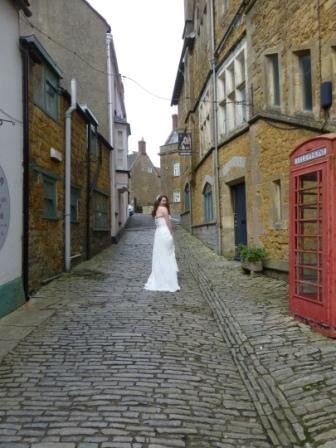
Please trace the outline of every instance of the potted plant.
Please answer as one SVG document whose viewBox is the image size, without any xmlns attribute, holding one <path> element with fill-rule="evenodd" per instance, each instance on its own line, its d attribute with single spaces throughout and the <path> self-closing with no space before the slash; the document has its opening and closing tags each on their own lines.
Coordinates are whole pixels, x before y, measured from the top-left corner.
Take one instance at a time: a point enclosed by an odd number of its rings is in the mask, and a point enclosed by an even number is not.
<svg viewBox="0 0 336 448">
<path fill-rule="evenodd" d="M 238 254 L 240 258 L 242 268 L 250 272 L 261 272 L 263 269 L 263 260 L 266 256 L 266 250 L 262 247 L 241 245 L 238 246 Z"/>
</svg>

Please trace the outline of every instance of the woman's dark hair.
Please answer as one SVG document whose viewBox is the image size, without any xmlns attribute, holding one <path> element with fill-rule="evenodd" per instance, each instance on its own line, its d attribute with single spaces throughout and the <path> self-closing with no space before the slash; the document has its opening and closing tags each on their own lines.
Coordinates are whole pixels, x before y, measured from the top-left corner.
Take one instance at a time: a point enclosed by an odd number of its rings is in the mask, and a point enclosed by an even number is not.
<svg viewBox="0 0 336 448">
<path fill-rule="evenodd" d="M 169 216 L 170 215 L 170 211 L 169 200 L 167 196 L 165 195 L 160 195 L 154 203 L 152 212 L 152 216 L 155 217 L 156 215 L 156 213 L 162 199 L 162 198 L 166 198 L 167 202 L 164 206 L 167 208 L 168 212 Z"/>
</svg>

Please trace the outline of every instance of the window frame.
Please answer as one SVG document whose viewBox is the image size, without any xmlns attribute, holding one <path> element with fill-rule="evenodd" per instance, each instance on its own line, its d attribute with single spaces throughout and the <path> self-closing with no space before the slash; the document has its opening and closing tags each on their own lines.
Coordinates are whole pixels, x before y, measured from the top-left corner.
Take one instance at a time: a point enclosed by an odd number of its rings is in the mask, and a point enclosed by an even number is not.
<svg viewBox="0 0 336 448">
<path fill-rule="evenodd" d="M 310 115 L 314 113 L 314 109 L 315 103 L 314 99 L 313 80 L 314 76 L 313 69 L 313 50 L 309 47 L 304 48 L 293 51 L 294 62 L 293 67 L 293 78 L 294 96 L 295 112 L 307 115 Z M 311 108 L 306 108 L 305 88 L 303 80 L 303 75 L 302 66 L 300 62 L 303 59 L 299 59 L 309 54 L 310 58 L 310 80 Z"/>
<path fill-rule="evenodd" d="M 33 67 L 33 98 L 34 104 L 41 108 L 49 117 L 56 121 L 58 121 L 60 117 L 60 104 L 59 97 L 60 79 L 58 75 L 46 64 L 42 63 L 35 63 Z M 48 101 L 49 95 L 49 88 L 54 92 L 55 98 L 54 108 L 50 106 Z M 39 76 L 37 70 L 40 70 Z"/>
<path fill-rule="evenodd" d="M 173 193 L 173 203 L 181 203 L 181 194 L 180 190 L 174 190 Z M 178 199 L 178 200 L 176 199 L 177 197 Z"/>
<path fill-rule="evenodd" d="M 219 140 L 223 140 L 228 134 L 238 129 L 248 121 L 249 117 L 249 107 L 248 103 L 249 99 L 248 90 L 247 53 L 247 46 L 245 38 L 237 47 L 233 53 L 224 61 L 217 73 L 216 80 L 218 104 L 217 110 L 218 136 Z"/>
<path fill-rule="evenodd" d="M 173 163 L 173 176 L 175 177 L 179 177 L 181 175 L 180 172 L 180 162 L 176 161 L 174 162 Z"/>
<path fill-rule="evenodd" d="M 96 189 L 94 190 L 93 205 L 93 212 L 94 222 L 93 229 L 96 231 L 105 231 L 103 232 L 109 231 L 109 195 L 106 193 Z M 99 213 L 106 217 L 104 224 L 102 225 L 98 224 L 97 215 L 97 213 Z M 105 202 L 104 206 L 104 210 L 100 208 L 100 204 L 98 203 L 97 198 L 105 198 L 103 202 Z"/>
<path fill-rule="evenodd" d="M 199 117 L 200 153 L 200 157 L 204 156 L 212 146 L 212 110 L 212 106 L 211 87 L 212 86 L 208 85 L 203 94 L 198 107 L 199 113 Z"/>
<path fill-rule="evenodd" d="M 214 217 L 213 208 L 213 202 L 212 185 L 208 182 L 205 183 L 202 193 L 203 197 L 203 205 L 204 219 L 205 223 L 207 223 L 213 221 Z"/>
<path fill-rule="evenodd" d="M 45 173 L 41 173 L 43 182 L 43 218 L 50 220 L 58 220 L 57 205 L 57 180 L 56 178 Z M 47 194 L 46 184 L 49 184 L 52 188 L 51 194 Z M 49 210 L 49 207 L 46 207 L 46 200 L 51 201 L 51 205 L 52 211 Z"/>
<path fill-rule="evenodd" d="M 265 62 L 266 94 L 266 98 L 268 106 L 275 109 L 280 109 L 282 105 L 281 73 L 280 68 L 281 63 L 280 56 L 279 52 L 276 51 L 265 54 Z M 277 68 L 274 64 L 275 58 L 276 56 L 276 62 Z"/>
</svg>

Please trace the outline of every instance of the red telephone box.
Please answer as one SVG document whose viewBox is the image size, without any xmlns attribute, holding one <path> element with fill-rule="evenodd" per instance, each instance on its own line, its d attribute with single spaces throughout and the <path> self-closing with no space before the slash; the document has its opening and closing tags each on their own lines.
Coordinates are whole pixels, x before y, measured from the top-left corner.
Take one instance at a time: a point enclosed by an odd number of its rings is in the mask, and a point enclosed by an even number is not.
<svg viewBox="0 0 336 448">
<path fill-rule="evenodd" d="M 289 251 L 289 310 L 295 317 L 308 323 L 315 328 L 331 337 L 336 337 L 336 133 L 322 135 L 307 141 L 296 148 L 290 155 L 290 228 Z"/>
</svg>

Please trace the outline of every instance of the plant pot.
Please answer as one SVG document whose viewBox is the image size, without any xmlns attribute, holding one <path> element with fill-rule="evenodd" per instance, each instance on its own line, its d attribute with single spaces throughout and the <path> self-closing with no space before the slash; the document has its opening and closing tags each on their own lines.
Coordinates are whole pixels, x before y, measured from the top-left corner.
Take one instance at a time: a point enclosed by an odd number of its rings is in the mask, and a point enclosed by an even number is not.
<svg viewBox="0 0 336 448">
<path fill-rule="evenodd" d="M 262 272 L 263 270 L 263 264 L 262 260 L 257 260 L 255 261 L 241 261 L 241 266 L 245 271 L 252 272 Z"/>
</svg>

